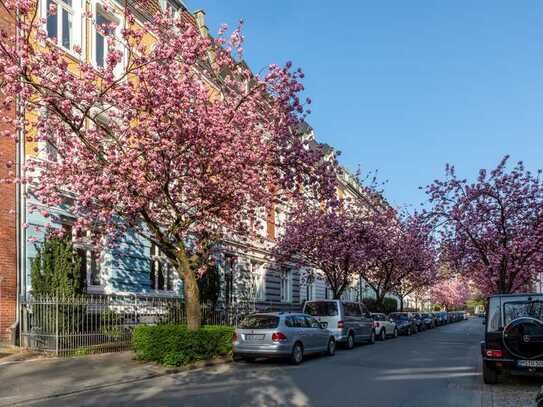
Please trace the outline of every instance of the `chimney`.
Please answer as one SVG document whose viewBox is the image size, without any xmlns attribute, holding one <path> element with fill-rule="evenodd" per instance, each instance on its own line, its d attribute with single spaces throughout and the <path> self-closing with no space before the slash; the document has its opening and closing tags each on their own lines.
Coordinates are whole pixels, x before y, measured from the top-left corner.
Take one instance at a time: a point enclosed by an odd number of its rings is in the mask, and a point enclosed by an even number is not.
<svg viewBox="0 0 543 407">
<path fill-rule="evenodd" d="M 209 36 L 209 32 L 207 27 L 205 24 L 205 13 L 203 10 L 199 9 L 194 12 L 194 17 L 195 17 L 198 28 L 202 37 L 207 37 Z"/>
</svg>

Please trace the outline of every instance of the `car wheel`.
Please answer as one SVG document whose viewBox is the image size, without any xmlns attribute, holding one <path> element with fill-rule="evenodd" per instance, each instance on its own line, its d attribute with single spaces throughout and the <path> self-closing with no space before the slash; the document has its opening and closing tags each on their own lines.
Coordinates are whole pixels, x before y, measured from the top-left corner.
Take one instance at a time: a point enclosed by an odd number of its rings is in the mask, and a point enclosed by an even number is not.
<svg viewBox="0 0 543 407">
<path fill-rule="evenodd" d="M 346 348 L 350 350 L 354 348 L 355 345 L 355 341 L 353 333 L 349 333 L 346 344 Z"/>
<path fill-rule="evenodd" d="M 380 333 L 380 339 L 381 341 L 385 341 L 387 337 L 385 329 L 383 328 Z"/>
<path fill-rule="evenodd" d="M 396 338 L 398 337 L 398 329 L 396 328 L 394 328 L 393 337 Z"/>
<path fill-rule="evenodd" d="M 368 343 L 369 344 L 375 344 L 376 337 L 374 329 L 373 331 L 372 329 Z"/>
<path fill-rule="evenodd" d="M 303 360 L 303 347 L 301 343 L 297 342 L 295 344 L 291 353 L 290 362 L 294 365 L 299 365 Z"/>
<path fill-rule="evenodd" d="M 330 356 L 334 356 L 336 348 L 336 343 L 334 338 L 330 338 L 328 344 L 327 351 L 327 355 Z"/>
<path fill-rule="evenodd" d="M 495 369 L 489 368 L 483 361 L 483 380 L 485 384 L 487 384 L 492 385 L 497 383 L 497 372 Z"/>
</svg>

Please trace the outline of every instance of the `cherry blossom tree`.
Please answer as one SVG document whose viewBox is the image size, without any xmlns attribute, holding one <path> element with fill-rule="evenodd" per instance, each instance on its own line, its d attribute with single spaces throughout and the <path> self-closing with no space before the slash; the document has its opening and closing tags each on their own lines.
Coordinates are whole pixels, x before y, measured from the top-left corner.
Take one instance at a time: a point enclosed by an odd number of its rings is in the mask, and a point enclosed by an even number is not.
<svg viewBox="0 0 543 407">
<path fill-rule="evenodd" d="M 333 294 L 333 298 L 339 299 L 346 288 L 350 286 L 354 278 L 358 276 L 359 269 L 364 253 L 364 242 L 367 226 L 360 222 L 361 212 L 354 206 L 337 206 L 337 202 L 332 201 L 326 205 L 301 207 L 291 213 L 286 229 L 275 250 L 276 255 L 280 261 L 291 261 L 310 268 L 308 274 L 309 278 L 325 279 Z"/>
<path fill-rule="evenodd" d="M 430 290 L 430 297 L 433 303 L 443 306 L 447 310 L 451 310 L 457 308 L 462 308 L 468 299 L 470 299 L 470 288 L 468 283 L 464 278 L 458 277 L 453 278 L 443 279 L 436 283 Z"/>
<path fill-rule="evenodd" d="M 409 295 L 415 293 L 419 293 L 431 287 L 438 280 L 436 243 L 432 231 L 432 225 L 425 221 L 421 215 L 407 216 L 403 221 L 403 237 L 399 242 L 400 246 L 399 253 L 399 266 L 400 270 L 394 290 L 400 299 L 400 308 L 403 310 L 404 299 Z"/>
<path fill-rule="evenodd" d="M 17 100 L 20 115 L 13 121 L 7 117 L 14 130 L 2 134 L 18 143 L 18 133 L 26 134 L 26 143 L 36 143 L 35 151 L 41 154 L 42 144 L 55 153 L 46 160 L 28 160 L 22 168 L 24 177 L 9 181 L 24 183 L 40 202 L 51 207 L 66 205 L 75 217 L 75 231 L 92 231 L 97 240 L 112 246 L 128 229 L 156 244 L 182 277 L 189 328 L 197 329 L 200 324 L 197 278 L 208 270 L 214 246 L 226 235 L 242 239 L 248 235 L 259 208 L 288 199 L 291 205 L 302 199 L 324 199 L 334 192 L 332 164 L 319 146 L 311 146 L 296 130 L 307 112 L 301 99 L 303 71 L 293 70 L 290 62 L 283 67 L 271 65 L 260 75 L 254 75 L 240 62 L 243 36 L 239 27 L 228 37 L 224 26 L 216 39 L 201 36 L 192 25 L 168 12 L 156 14 L 141 26 L 127 6 L 123 12 L 123 27 L 111 25 L 96 27 L 107 40 L 107 58 L 103 67 L 94 66 L 83 58 L 70 58 L 47 37 L 45 19 L 37 16 L 37 0 L 1 0 L 2 5 L 11 16 L 17 28 L 17 38 L 6 31 L 0 31 L 0 95 L 4 112 Z M 74 47 L 73 52 L 81 56 L 81 47 Z"/>
<path fill-rule="evenodd" d="M 436 221 L 436 226 L 440 232 L 443 248 L 443 258 L 454 273 L 460 274 L 473 281 L 482 294 L 507 293 L 529 289 L 536 274 L 542 270 L 543 264 L 543 185 L 540 177 L 541 171 L 536 175 L 525 169 L 523 163 L 519 162 L 509 171 L 507 164 L 510 157 L 506 156 L 495 169 L 489 172 L 481 170 L 477 179 L 473 183 L 458 177 L 453 166 L 447 166 L 445 180 L 437 180 L 425 189 L 432 207 L 426 215 Z"/>
<path fill-rule="evenodd" d="M 403 308 L 403 299 L 409 294 L 426 286 L 431 285 L 435 278 L 435 252 L 429 226 L 420 215 L 402 215 L 392 208 L 387 208 L 383 210 L 374 210 L 369 221 L 370 227 L 365 244 L 365 256 L 361 273 L 366 282 L 375 291 L 377 307 L 382 306 L 386 293 L 396 293 L 400 298 Z"/>
</svg>

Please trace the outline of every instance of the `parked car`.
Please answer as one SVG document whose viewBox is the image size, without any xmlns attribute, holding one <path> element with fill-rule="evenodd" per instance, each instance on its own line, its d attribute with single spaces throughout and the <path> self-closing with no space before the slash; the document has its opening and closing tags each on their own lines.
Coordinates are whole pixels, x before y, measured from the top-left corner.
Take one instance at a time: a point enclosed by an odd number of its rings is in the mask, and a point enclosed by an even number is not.
<svg viewBox="0 0 543 407">
<path fill-rule="evenodd" d="M 423 322 L 425 325 L 427 329 L 431 329 L 435 327 L 436 325 L 435 317 L 430 313 L 422 313 L 421 315 L 420 313 Z"/>
<path fill-rule="evenodd" d="M 339 300 L 317 300 L 313 301 L 307 301 L 304 305 L 303 312 L 312 316 L 315 318 L 334 335 L 336 342 L 342 344 L 348 349 L 352 349 L 356 343 L 365 342 L 372 344 L 375 343 L 375 331 L 373 328 L 373 319 L 364 304 Z"/>
<path fill-rule="evenodd" d="M 416 333 L 417 329 L 416 322 L 412 314 L 405 312 L 396 312 L 389 314 L 389 319 L 396 324 L 399 334 L 401 334 L 409 336 Z"/>
<path fill-rule="evenodd" d="M 243 319 L 236 330 L 233 339 L 233 354 L 235 360 L 247 359 L 252 360 L 259 357 L 274 358 L 288 358 L 292 364 L 299 364 L 303 361 L 304 355 L 316 353 L 325 353 L 331 356 L 335 354 L 336 342 L 333 334 L 325 328 L 314 318 L 308 315 L 293 313 L 260 313 L 252 314 Z"/>
<path fill-rule="evenodd" d="M 501 294 L 489 297 L 487 301 L 488 309 L 487 316 L 484 322 L 485 326 L 485 337 L 481 344 L 481 349 L 483 369 L 483 379 L 486 384 L 496 384 L 500 374 L 514 372 L 520 374 L 543 374 L 543 294 Z"/>
<path fill-rule="evenodd" d="M 379 313 L 372 313 L 373 322 L 373 326 L 375 331 L 376 337 L 384 341 L 388 337 L 398 337 L 398 330 L 395 323 L 389 318 L 387 318 L 385 314 Z"/>
<path fill-rule="evenodd" d="M 438 327 L 439 326 L 447 324 L 448 322 L 447 312 L 442 311 L 440 312 L 435 312 L 434 314 L 436 317 Z"/>
<path fill-rule="evenodd" d="M 421 332 L 425 330 L 426 330 L 426 326 L 420 313 L 413 313 L 413 317 L 415 321 L 417 328 L 417 332 Z"/>
</svg>

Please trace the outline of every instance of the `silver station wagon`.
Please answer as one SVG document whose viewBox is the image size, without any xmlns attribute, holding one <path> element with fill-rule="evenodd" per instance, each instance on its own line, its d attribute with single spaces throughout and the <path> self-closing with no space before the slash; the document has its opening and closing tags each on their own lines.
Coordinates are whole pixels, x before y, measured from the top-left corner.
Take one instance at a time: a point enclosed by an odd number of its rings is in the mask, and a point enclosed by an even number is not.
<svg viewBox="0 0 543 407">
<path fill-rule="evenodd" d="M 233 348 L 234 360 L 253 360 L 260 357 L 271 358 L 288 358 L 292 364 L 300 364 L 303 360 L 305 354 L 324 353 L 331 356 L 335 353 L 336 345 L 334 335 L 325 328 L 314 318 L 309 315 L 298 313 L 255 313 L 246 317 L 235 331 L 233 339 Z"/>
</svg>

